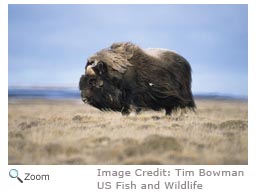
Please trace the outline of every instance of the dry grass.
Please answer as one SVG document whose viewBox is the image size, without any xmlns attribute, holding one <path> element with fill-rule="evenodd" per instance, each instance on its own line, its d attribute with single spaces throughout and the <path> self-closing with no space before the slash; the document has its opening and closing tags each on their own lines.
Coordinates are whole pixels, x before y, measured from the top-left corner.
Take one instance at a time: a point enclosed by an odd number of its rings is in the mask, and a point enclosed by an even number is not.
<svg viewBox="0 0 256 195">
<path fill-rule="evenodd" d="M 247 102 L 226 100 L 197 100 L 197 113 L 189 112 L 183 116 L 180 111 L 171 117 L 164 116 L 164 112 L 159 112 L 147 111 L 140 114 L 123 117 L 120 113 L 108 112 L 107 113 L 101 112 L 77 100 L 68 101 L 54 100 L 25 100 L 9 99 L 9 164 L 248 164 L 248 109 Z"/>
</svg>

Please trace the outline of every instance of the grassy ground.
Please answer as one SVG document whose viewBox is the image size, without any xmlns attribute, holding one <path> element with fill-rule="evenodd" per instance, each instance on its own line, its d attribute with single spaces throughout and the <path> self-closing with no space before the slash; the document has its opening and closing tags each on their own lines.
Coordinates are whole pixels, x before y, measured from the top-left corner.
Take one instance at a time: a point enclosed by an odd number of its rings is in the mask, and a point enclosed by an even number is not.
<svg viewBox="0 0 256 195">
<path fill-rule="evenodd" d="M 77 100 L 27 100 L 9 99 L 9 164 L 248 164 L 248 109 L 247 102 L 231 100 L 196 100 L 197 108 L 197 113 L 189 112 L 185 115 L 181 115 L 179 111 L 171 117 L 164 116 L 164 112 L 145 111 L 138 115 L 123 116 L 119 113 L 111 112 L 102 112 Z"/>
</svg>

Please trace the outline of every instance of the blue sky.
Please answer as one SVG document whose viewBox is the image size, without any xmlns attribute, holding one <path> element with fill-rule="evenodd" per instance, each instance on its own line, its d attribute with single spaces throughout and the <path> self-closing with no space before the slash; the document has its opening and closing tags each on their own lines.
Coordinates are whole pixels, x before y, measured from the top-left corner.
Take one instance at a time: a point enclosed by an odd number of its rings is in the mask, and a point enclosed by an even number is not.
<svg viewBox="0 0 256 195">
<path fill-rule="evenodd" d="M 192 85 L 194 93 L 217 93 L 248 96 L 248 21 L 247 17 L 248 9 L 247 5 L 9 5 L 9 49 L 9 70 L 8 77 L 10 86 L 18 85 L 33 86 L 77 86 L 80 76 L 84 71 L 85 62 L 88 57 L 100 49 L 110 46 L 113 42 L 130 41 L 137 44 L 143 48 L 154 47 L 172 49 L 184 56 L 191 64 L 193 71 L 192 76 L 193 80 Z"/>
</svg>

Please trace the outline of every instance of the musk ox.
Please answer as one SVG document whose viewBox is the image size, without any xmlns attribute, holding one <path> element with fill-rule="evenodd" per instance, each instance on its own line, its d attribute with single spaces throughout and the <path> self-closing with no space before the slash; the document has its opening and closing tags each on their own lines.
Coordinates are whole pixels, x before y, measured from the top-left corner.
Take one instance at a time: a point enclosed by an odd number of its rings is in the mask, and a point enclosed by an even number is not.
<svg viewBox="0 0 256 195">
<path fill-rule="evenodd" d="M 85 67 L 85 75 L 82 75 L 79 85 L 83 101 L 88 103 L 102 110 L 108 110 L 119 111 L 125 114 L 129 113 L 130 107 L 132 106 L 138 109 L 142 108 L 157 110 L 166 109 L 166 115 L 170 115 L 172 111 L 178 108 L 188 108 L 194 110 L 195 106 L 191 89 L 191 67 L 187 60 L 178 54 L 174 52 L 164 49 L 149 49 L 143 50 L 136 45 L 128 42 L 112 44 L 110 48 L 104 49 L 98 52 L 89 58 Z"/>
</svg>

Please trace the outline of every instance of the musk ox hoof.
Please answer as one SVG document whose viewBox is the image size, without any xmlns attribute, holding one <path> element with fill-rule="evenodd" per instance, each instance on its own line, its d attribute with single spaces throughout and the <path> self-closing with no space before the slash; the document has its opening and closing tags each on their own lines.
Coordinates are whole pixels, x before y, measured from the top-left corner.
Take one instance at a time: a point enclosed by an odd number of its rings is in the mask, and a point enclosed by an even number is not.
<svg viewBox="0 0 256 195">
<path fill-rule="evenodd" d="M 161 118 L 158 116 L 152 116 L 152 119 L 155 120 L 159 120 Z"/>
<path fill-rule="evenodd" d="M 129 110 L 122 110 L 121 112 L 123 116 L 128 116 L 130 114 Z"/>
</svg>

